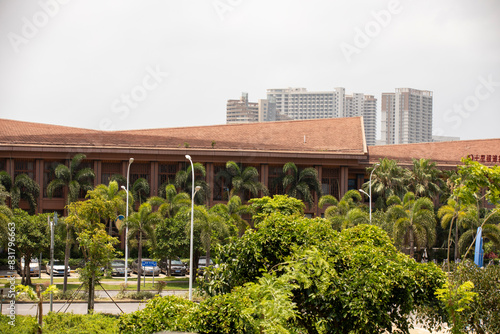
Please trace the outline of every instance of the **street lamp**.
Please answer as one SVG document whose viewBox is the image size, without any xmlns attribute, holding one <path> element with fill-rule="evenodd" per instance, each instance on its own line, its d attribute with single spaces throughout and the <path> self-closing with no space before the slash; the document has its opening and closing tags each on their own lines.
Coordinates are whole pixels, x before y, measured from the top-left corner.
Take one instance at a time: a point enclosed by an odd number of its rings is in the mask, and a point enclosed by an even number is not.
<svg viewBox="0 0 500 334">
<path fill-rule="evenodd" d="M 192 195 L 191 210 L 190 243 L 190 266 L 189 289 L 189 300 L 192 301 L 192 292 L 193 272 L 193 229 L 194 203 L 194 198 L 195 194 L 199 191 L 201 187 L 200 186 L 194 187 L 194 168 L 192 160 L 189 154 L 184 156 L 190 161 L 192 172 Z"/>
<path fill-rule="evenodd" d="M 130 158 L 127 170 L 127 186 L 125 190 L 125 186 L 120 187 L 126 191 L 126 219 L 125 246 L 125 284 L 127 284 L 128 278 L 128 226 L 128 222 L 129 200 L 129 182 L 130 166 L 133 162 L 135 158 Z"/>
<path fill-rule="evenodd" d="M 373 173 L 375 170 L 380 164 L 378 163 L 376 164 L 375 164 L 373 169 L 371 173 L 370 172 L 369 189 L 369 194 L 368 194 L 364 191 L 361 189 L 358 190 L 363 193 L 369 197 L 369 217 L 370 223 L 371 225 L 372 217 L 372 200 L 371 193 L 372 177 Z"/>
</svg>

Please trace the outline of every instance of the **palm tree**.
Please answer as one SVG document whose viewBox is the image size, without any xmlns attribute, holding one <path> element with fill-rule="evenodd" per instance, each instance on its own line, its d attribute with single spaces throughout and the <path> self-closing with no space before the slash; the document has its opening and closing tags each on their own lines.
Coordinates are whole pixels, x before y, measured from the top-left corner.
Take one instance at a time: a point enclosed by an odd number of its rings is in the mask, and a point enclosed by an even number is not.
<svg viewBox="0 0 500 334">
<path fill-rule="evenodd" d="M 406 189 L 405 185 L 406 179 L 404 170 L 398 165 L 396 160 L 392 160 L 385 158 L 379 160 L 379 165 L 373 173 L 372 188 L 372 196 L 378 196 L 381 198 L 379 202 L 384 207 L 388 198 L 394 195 L 401 197 L 406 193 Z M 367 192 L 369 191 L 370 181 L 368 181 L 363 184 L 362 189 Z M 372 173 L 374 166 L 366 169 L 368 173 Z"/>
<path fill-rule="evenodd" d="M 205 206 L 196 206 L 196 211 L 194 211 L 194 229 L 200 231 L 200 237 L 201 243 L 206 253 L 206 264 L 209 265 L 210 261 L 210 251 L 214 242 L 221 242 L 229 236 L 229 230 L 225 221 L 217 212 L 215 209 L 206 210 Z"/>
<path fill-rule="evenodd" d="M 9 174 L 5 171 L 0 171 L 0 185 L 2 185 L 7 193 L 10 193 L 11 203 L 12 209 L 19 208 L 19 202 L 22 200 L 26 200 L 29 206 L 29 214 L 31 215 L 35 214 L 40 191 L 39 185 L 26 174 L 21 174 L 17 175 L 13 183 Z"/>
<path fill-rule="evenodd" d="M 350 190 L 341 198 L 340 202 L 334 197 L 330 195 L 326 195 L 321 197 L 318 204 L 319 208 L 323 208 L 324 205 L 330 205 L 325 211 L 325 218 L 331 222 L 333 228 L 339 231 L 343 229 L 355 226 L 355 225 L 369 223 L 369 217 L 366 211 L 361 208 L 362 204 L 361 202 L 362 198 L 360 194 L 357 190 Z"/>
<path fill-rule="evenodd" d="M 321 186 L 316 169 L 309 167 L 299 171 L 298 167 L 293 162 L 289 162 L 284 165 L 283 170 L 284 176 L 283 174 L 282 180 L 283 186 L 287 195 L 294 198 L 301 199 L 312 207 L 314 202 L 312 191 L 315 191 L 318 196 L 322 196 Z"/>
<path fill-rule="evenodd" d="M 499 225 L 500 221 L 500 213 L 495 209 L 490 211 L 483 209 L 478 210 L 476 205 L 471 205 L 466 208 L 466 214 L 463 220 L 463 225 L 465 229 L 458 242 L 458 248 L 460 252 L 466 256 L 475 240 L 478 227 L 482 226 L 482 232 L 483 238 L 487 238 L 491 242 L 498 247 L 500 247 L 500 229 Z"/>
<path fill-rule="evenodd" d="M 158 208 L 158 212 L 164 217 L 168 218 L 172 218 L 176 215 L 180 208 L 185 207 L 190 207 L 191 203 L 191 196 L 184 192 L 178 193 L 174 185 L 169 184 L 165 186 L 165 191 L 163 191 L 165 198 L 157 196 L 149 197 L 148 201 L 151 205 Z"/>
<path fill-rule="evenodd" d="M 215 205 L 210 208 L 211 212 L 217 212 L 224 215 L 226 220 L 229 224 L 233 224 L 238 229 L 238 233 L 240 237 L 244 234 L 245 230 L 250 226 L 248 222 L 241 216 L 250 212 L 249 206 L 242 204 L 241 197 L 234 195 L 229 199 L 227 204 L 219 203 Z"/>
<path fill-rule="evenodd" d="M 76 154 L 72 159 L 69 167 L 63 164 L 58 165 L 55 170 L 55 179 L 50 182 L 47 187 L 47 193 L 49 197 L 52 197 L 56 189 L 62 188 L 66 188 L 68 192 L 67 199 L 67 203 L 68 205 L 78 200 L 80 190 L 86 191 L 90 190 L 94 187 L 90 181 L 95 177 L 94 171 L 90 168 L 78 168 L 83 160 L 87 157 L 83 154 Z"/>
<path fill-rule="evenodd" d="M 148 197 L 149 197 L 150 191 L 150 186 L 148 182 L 145 178 L 138 178 L 133 184 L 131 188 L 131 192 L 134 200 L 139 202 L 139 206 L 143 204 L 142 203 L 146 202 Z"/>
<path fill-rule="evenodd" d="M 49 183 L 47 187 L 47 195 L 51 198 L 56 190 L 60 188 L 67 188 L 67 195 L 66 204 L 69 205 L 72 203 L 77 201 L 81 190 L 85 191 L 85 192 L 92 189 L 92 185 L 89 181 L 95 177 L 94 171 L 90 168 L 78 168 L 83 160 L 87 157 L 83 154 L 76 154 L 72 159 L 69 167 L 63 164 L 59 164 L 55 169 L 54 173 L 56 178 Z M 65 250 L 65 259 L 64 264 L 66 268 L 69 263 L 71 232 L 71 225 L 67 224 L 66 226 L 67 232 Z M 63 292 L 66 292 L 67 286 L 67 271 L 64 272 Z"/>
<path fill-rule="evenodd" d="M 205 167 L 200 163 L 198 162 L 193 164 L 195 175 L 195 189 L 198 185 L 201 189 L 195 193 L 195 204 L 201 204 L 205 203 L 205 200 L 210 189 L 208 183 L 204 180 L 206 176 L 206 172 Z M 186 170 L 181 170 L 176 173 L 174 184 L 180 192 L 185 192 L 191 195 L 192 179 L 192 172 L 191 165 L 189 165 Z M 201 175 L 202 179 L 197 179 L 197 174 Z"/>
<path fill-rule="evenodd" d="M 419 250 L 423 247 L 430 247 L 434 244 L 436 236 L 436 222 L 433 210 L 434 209 L 432 201 L 428 197 L 423 197 L 416 199 L 412 192 L 408 192 L 404 197 L 402 202 L 398 196 L 391 196 L 386 203 L 390 206 L 387 211 L 387 219 L 394 221 L 394 239 L 396 243 L 410 248 L 410 256 L 414 257 L 414 245 Z"/>
<path fill-rule="evenodd" d="M 441 206 L 438 211 L 437 215 L 441 220 L 441 225 L 443 228 L 447 228 L 449 224 L 448 244 L 447 251 L 447 257 L 448 267 L 450 262 L 450 246 L 452 241 L 451 236 L 452 231 L 454 222 L 455 222 L 455 243 L 454 260 L 458 260 L 458 230 L 459 224 L 463 221 L 466 216 L 466 206 L 459 204 L 454 198 L 450 198 L 446 205 Z M 449 272 L 449 266 L 448 269 Z"/>
<path fill-rule="evenodd" d="M 268 190 L 265 185 L 258 181 L 259 172 L 254 166 L 248 166 L 243 171 L 235 161 L 228 161 L 226 164 L 226 169 L 219 172 L 216 176 L 217 179 L 224 179 L 225 185 L 227 187 L 231 186 L 230 196 L 237 195 L 240 197 L 245 197 L 245 192 L 257 197 L 261 191 L 264 195 L 268 195 Z"/>
<path fill-rule="evenodd" d="M 138 211 L 131 214 L 128 218 L 129 233 L 128 240 L 130 240 L 137 235 L 139 236 L 138 245 L 138 269 L 137 288 L 137 292 L 140 292 L 140 284 L 142 268 L 142 253 L 143 237 L 149 239 L 154 246 L 156 240 L 154 232 L 155 230 L 155 225 L 159 223 L 162 219 L 157 212 L 153 212 L 151 204 L 147 203 L 141 204 Z M 126 225 L 123 223 L 122 228 Z"/>
<path fill-rule="evenodd" d="M 121 213 L 124 214 L 126 207 L 126 191 L 119 188 L 117 181 L 110 181 L 108 186 L 101 184 L 96 187 L 94 192 L 99 195 L 110 205 L 111 209 L 114 213 L 111 216 L 108 223 L 108 234 L 112 236 L 112 228 L 117 216 Z"/>
<path fill-rule="evenodd" d="M 441 193 L 441 185 L 443 182 L 441 178 L 441 171 L 436 168 L 436 163 L 426 159 L 422 158 L 418 160 L 413 158 L 413 166 L 411 170 L 408 170 L 408 174 L 407 178 L 408 182 L 408 190 L 413 192 L 418 197 L 428 197 L 432 199 Z"/>
</svg>

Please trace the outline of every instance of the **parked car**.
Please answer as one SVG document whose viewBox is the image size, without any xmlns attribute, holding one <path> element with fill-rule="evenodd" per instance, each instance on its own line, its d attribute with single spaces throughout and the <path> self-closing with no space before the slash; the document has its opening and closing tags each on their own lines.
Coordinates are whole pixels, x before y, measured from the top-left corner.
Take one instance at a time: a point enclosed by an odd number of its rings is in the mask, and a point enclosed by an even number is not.
<svg viewBox="0 0 500 334">
<path fill-rule="evenodd" d="M 58 260 L 54 260 L 54 262 L 53 271 L 51 267 L 50 260 L 48 263 L 46 267 L 46 273 L 50 275 L 52 271 L 53 273 L 53 275 L 64 275 L 65 266 L 64 265 L 64 261 Z M 70 274 L 70 268 L 68 265 L 66 268 L 68 277 Z"/>
<path fill-rule="evenodd" d="M 173 276 L 177 275 L 181 276 L 185 276 L 187 271 L 186 265 L 181 261 L 178 259 L 176 260 L 170 260 L 171 262 L 171 275 Z M 167 276 L 168 274 L 168 270 L 169 260 L 165 260 L 161 262 L 161 266 L 162 272 L 164 272 Z"/>
<path fill-rule="evenodd" d="M 160 267 L 159 269 L 158 265 L 154 267 L 152 266 L 142 266 L 141 276 L 142 275 L 153 275 L 158 276 L 161 272 Z M 138 259 L 137 259 L 135 260 L 134 260 L 131 266 L 133 272 L 137 274 L 138 272 Z M 149 259 L 142 259 L 142 261 L 148 261 L 150 262 L 155 260 Z"/>
<path fill-rule="evenodd" d="M 38 276 L 40 272 L 40 266 L 37 258 L 31 258 L 29 266 L 30 274 L 30 276 Z M 23 271 L 25 266 L 25 260 L 22 256 L 20 264 L 19 272 L 21 275 Z"/>
<path fill-rule="evenodd" d="M 125 261 L 123 260 L 113 260 L 111 263 L 111 275 L 114 276 L 125 276 Z M 131 275 L 130 274 L 130 270 L 127 270 L 127 276 Z"/>
<path fill-rule="evenodd" d="M 204 270 L 207 265 L 206 256 L 203 256 L 199 258 L 198 265 L 198 275 L 202 275 L 204 274 Z M 213 264 L 212 258 L 211 260 L 210 258 L 209 265 L 210 266 L 214 265 Z"/>
</svg>

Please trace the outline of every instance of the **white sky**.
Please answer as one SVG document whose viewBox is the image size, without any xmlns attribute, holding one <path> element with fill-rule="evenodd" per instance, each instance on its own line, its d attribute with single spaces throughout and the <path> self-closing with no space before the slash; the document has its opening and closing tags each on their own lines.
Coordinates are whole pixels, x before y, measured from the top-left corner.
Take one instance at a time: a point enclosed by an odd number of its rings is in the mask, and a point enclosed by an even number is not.
<svg viewBox="0 0 500 334">
<path fill-rule="evenodd" d="M 306 87 L 309 91 L 330 91 L 337 87 L 345 87 L 348 94 L 358 92 L 374 95 L 378 100 L 378 118 L 379 124 L 381 92 L 394 92 L 395 88 L 406 87 L 434 91 L 434 135 L 460 136 L 464 139 L 499 138 L 500 123 L 500 2 L 496 0 L 467 1 L 463 0 L 404 0 L 398 1 L 356 0 L 162 0 L 42 0 L 36 1 L 0 0 L 0 118 L 64 125 L 95 129 L 133 129 L 225 124 L 227 99 L 239 99 L 241 92 L 248 92 L 251 102 L 266 97 L 266 88 Z M 348 45 L 356 52 L 346 57 L 342 49 Z M 362 40 L 358 31 L 368 31 L 368 40 Z"/>
</svg>

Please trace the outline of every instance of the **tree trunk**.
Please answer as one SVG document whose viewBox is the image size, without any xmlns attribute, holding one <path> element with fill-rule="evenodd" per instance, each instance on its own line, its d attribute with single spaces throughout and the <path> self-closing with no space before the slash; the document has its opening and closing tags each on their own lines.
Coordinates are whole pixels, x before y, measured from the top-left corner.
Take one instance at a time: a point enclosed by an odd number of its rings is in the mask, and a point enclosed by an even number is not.
<svg viewBox="0 0 500 334">
<path fill-rule="evenodd" d="M 92 314 L 94 310 L 94 284 L 95 274 L 93 273 L 91 278 L 89 280 L 89 286 L 88 305 L 88 311 L 87 309 L 88 314 Z"/>
<path fill-rule="evenodd" d="M 67 272 L 66 268 L 67 268 L 69 264 L 70 248 L 70 241 L 69 243 L 70 235 L 70 230 L 69 226 L 66 226 L 67 232 L 65 250 L 64 269 L 63 291 L 64 294 L 67 290 Z"/>
<path fill-rule="evenodd" d="M 30 267 L 31 259 L 31 255 L 25 258 L 25 269 L 24 267 L 25 273 L 25 285 L 31 285 L 31 274 Z"/>
<path fill-rule="evenodd" d="M 138 255 L 138 268 L 137 273 L 138 271 L 137 284 L 137 292 L 140 292 L 140 288 L 142 269 L 142 231 L 139 232 Z"/>
<path fill-rule="evenodd" d="M 455 227 L 455 244 L 454 255 L 455 261 L 459 258 L 458 251 L 458 219 L 457 220 Z"/>
<path fill-rule="evenodd" d="M 414 258 L 414 236 L 413 229 L 414 228 L 410 227 L 409 234 L 409 239 L 410 253 L 410 257 L 413 258 Z"/>
<path fill-rule="evenodd" d="M 38 326 L 37 333 L 41 334 L 42 333 L 43 317 L 43 302 L 41 294 L 41 289 L 40 285 L 37 285 L 36 287 L 36 291 L 38 299 L 39 299 L 38 306 Z"/>
</svg>

